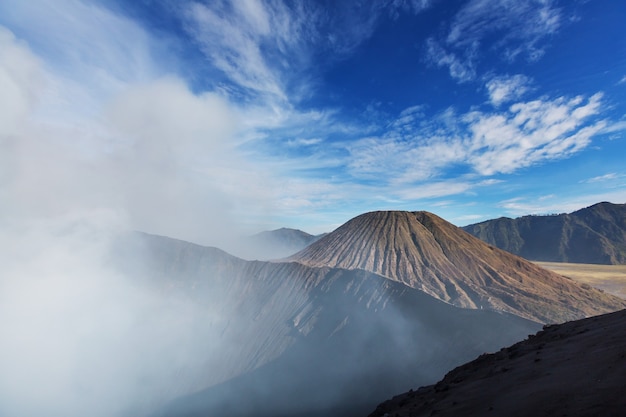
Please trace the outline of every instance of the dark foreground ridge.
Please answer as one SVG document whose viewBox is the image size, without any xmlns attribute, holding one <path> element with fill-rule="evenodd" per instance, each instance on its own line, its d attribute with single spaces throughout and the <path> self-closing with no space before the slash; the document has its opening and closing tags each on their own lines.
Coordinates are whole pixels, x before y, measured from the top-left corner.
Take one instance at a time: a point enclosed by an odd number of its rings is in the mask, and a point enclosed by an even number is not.
<svg viewBox="0 0 626 417">
<path fill-rule="evenodd" d="M 615 204 L 604 202 L 567 214 L 544 216 L 525 216 L 514 219 L 504 217 L 466 226 L 464 230 L 492 245 L 530 260 L 543 261 L 601 264 L 626 264 L 626 204 Z"/>
<path fill-rule="evenodd" d="M 570 417 L 599 416 L 617 417 L 623 416 L 626 409 L 626 396 L 623 391 L 626 378 L 626 310 L 610 314 L 548 327 L 526 340 L 493 354 L 483 355 L 474 360 L 451 371 L 439 383 L 399 395 L 381 404 L 369 417 L 381 417 L 462 416 L 467 417 L 490 416 L 498 417 L 525 416 L 566 416 Z"/>
<path fill-rule="evenodd" d="M 405 284 L 458 307 L 504 311 L 542 323 L 558 323 L 605 313 L 626 308 L 626 301 L 604 293 L 542 268 L 520 257 L 496 248 L 429 212 L 379 211 L 359 215 L 288 259 L 308 265 L 367 270 Z"/>
</svg>

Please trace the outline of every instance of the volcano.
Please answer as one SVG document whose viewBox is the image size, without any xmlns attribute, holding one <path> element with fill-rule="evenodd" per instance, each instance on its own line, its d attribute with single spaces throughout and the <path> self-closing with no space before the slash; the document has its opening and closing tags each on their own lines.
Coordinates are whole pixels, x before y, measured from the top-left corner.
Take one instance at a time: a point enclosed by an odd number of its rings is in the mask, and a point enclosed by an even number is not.
<svg viewBox="0 0 626 417">
<path fill-rule="evenodd" d="M 430 212 L 378 211 L 358 216 L 291 257 L 288 260 L 312 266 L 323 266 L 370 271 L 415 288 L 458 307 L 504 311 L 542 323 L 554 323 L 583 318 L 625 308 L 626 301 L 580 284 L 486 243 Z"/>
</svg>

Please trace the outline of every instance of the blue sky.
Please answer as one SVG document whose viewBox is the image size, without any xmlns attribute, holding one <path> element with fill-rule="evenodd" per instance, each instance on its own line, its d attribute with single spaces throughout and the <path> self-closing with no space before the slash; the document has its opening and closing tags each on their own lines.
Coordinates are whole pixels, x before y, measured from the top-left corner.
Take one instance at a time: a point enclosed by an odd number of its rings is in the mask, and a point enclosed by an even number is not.
<svg viewBox="0 0 626 417">
<path fill-rule="evenodd" d="M 206 243 L 233 230 L 247 233 L 287 226 L 315 233 L 328 231 L 362 212 L 385 209 L 432 211 L 459 226 L 501 216 L 568 212 L 602 201 L 626 203 L 626 3 L 598 1 L 507 0 L 334 2 L 121 0 L 0 0 L 0 164 L 0 193 L 6 203 L 2 214 L 31 220 L 56 218 L 70 211 L 84 213 L 88 219 L 117 219 L 129 227 Z"/>
</svg>

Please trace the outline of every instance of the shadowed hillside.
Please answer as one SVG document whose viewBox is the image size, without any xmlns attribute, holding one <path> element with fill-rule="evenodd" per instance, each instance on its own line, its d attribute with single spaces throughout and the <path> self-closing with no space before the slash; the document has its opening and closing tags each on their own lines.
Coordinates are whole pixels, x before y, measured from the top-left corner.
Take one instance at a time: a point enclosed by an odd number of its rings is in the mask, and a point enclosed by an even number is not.
<svg viewBox="0 0 626 417">
<path fill-rule="evenodd" d="M 426 212 L 381 211 L 363 214 L 353 219 L 288 259 L 313 266 L 327 266 L 370 271 L 400 282 L 460 307 L 505 311 L 543 323 L 561 322 L 609 312 L 626 307 L 626 301 L 583 286 L 567 278 L 544 269 L 524 259 L 489 245 L 433 214 Z"/>
<path fill-rule="evenodd" d="M 463 227 L 463 229 L 484 241 L 507 251 L 531 260 L 542 261 L 603 264 L 626 264 L 626 204 L 615 204 L 604 202 L 571 213 L 548 216 L 526 216 L 514 219 L 504 217 Z"/>
<path fill-rule="evenodd" d="M 439 383 L 399 395 L 380 405 L 369 417 L 395 416 L 399 417 L 444 416 L 464 416 L 468 417 L 489 416 L 566 416 L 571 417 L 598 416 L 621 417 L 626 409 L 626 397 L 624 393 L 624 379 L 626 375 L 626 310 L 605 315 L 548 327 L 529 339 L 490 355 L 482 355 L 475 360 L 451 371 Z"/>
</svg>

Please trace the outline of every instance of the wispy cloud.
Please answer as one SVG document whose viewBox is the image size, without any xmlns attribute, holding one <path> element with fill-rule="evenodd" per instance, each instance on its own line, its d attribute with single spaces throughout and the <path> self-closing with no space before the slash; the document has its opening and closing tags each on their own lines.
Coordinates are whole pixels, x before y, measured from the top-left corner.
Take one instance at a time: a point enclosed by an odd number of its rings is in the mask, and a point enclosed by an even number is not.
<svg viewBox="0 0 626 417">
<path fill-rule="evenodd" d="M 545 98 L 514 104 L 504 111 L 492 112 L 473 111 L 465 114 L 457 114 L 451 109 L 430 120 L 413 120 L 414 124 L 409 128 L 405 123 L 391 124 L 397 128 L 380 137 L 369 137 L 346 145 L 350 153 L 349 170 L 354 177 L 370 180 L 384 178 L 388 184 L 411 184 L 439 177 L 452 166 L 463 167 L 459 172 L 472 172 L 481 176 L 509 173 L 547 160 L 563 158 L 575 153 L 586 147 L 594 135 L 600 133 L 607 123 L 592 119 L 600 113 L 602 94 L 597 94 L 587 99 L 582 97 L 549 99 Z M 403 120 L 407 115 L 400 115 L 399 120 Z"/>
<path fill-rule="evenodd" d="M 454 195 L 463 193 L 471 189 L 475 185 L 469 182 L 461 180 L 449 180 L 451 181 L 430 182 L 426 184 L 423 184 L 418 187 L 404 188 L 397 191 L 398 196 L 406 200 L 414 200 L 434 198 Z"/>
<path fill-rule="evenodd" d="M 543 1 L 529 0 L 514 1 L 486 0 L 471 0 L 457 13 L 451 22 L 446 36 L 441 38 L 430 38 L 427 43 L 427 55 L 429 60 L 439 66 L 448 67 L 452 77 L 462 82 L 474 79 L 477 74 L 476 68 L 483 53 L 490 49 L 498 51 L 504 60 L 513 61 L 523 55 L 528 61 L 537 61 L 544 53 L 548 37 L 558 31 L 562 24 L 561 11 L 552 0 Z"/>
<path fill-rule="evenodd" d="M 506 113 L 487 114 L 479 112 L 470 113 L 465 116 L 472 134 L 469 142 L 470 158 L 474 169 L 481 174 L 486 175 L 497 173 L 510 173 L 520 168 L 529 166 L 541 161 L 566 157 L 588 146 L 592 136 L 600 132 L 606 124 L 602 121 L 586 124 L 589 117 L 599 114 L 602 94 L 595 94 L 585 103 L 582 97 L 567 99 L 562 97 L 554 100 L 537 100 L 513 104 Z"/>
<path fill-rule="evenodd" d="M 490 101 L 494 106 L 498 106 L 506 102 L 517 100 L 523 96 L 530 88 L 531 80 L 527 77 L 520 74 L 510 76 L 497 76 L 490 79 L 486 82 L 486 87 Z"/>
<path fill-rule="evenodd" d="M 473 80 L 476 76 L 476 63 L 478 55 L 478 43 L 469 44 L 462 52 L 453 52 L 448 50 L 440 43 L 433 38 L 429 38 L 426 43 L 427 48 L 426 52 L 428 61 L 440 67 L 447 67 L 451 77 L 461 82 L 467 82 Z"/>
<path fill-rule="evenodd" d="M 2 99 L 0 99 L 0 137 L 15 135 L 38 100 L 38 94 L 45 82 L 44 73 L 41 69 L 41 62 L 26 46 L 23 42 L 19 42 L 11 32 L 0 25 L 0 90 L 2 90 Z"/>
<path fill-rule="evenodd" d="M 597 176 L 585 180 L 579 181 L 582 183 L 595 183 L 608 181 L 626 177 L 626 174 L 620 174 L 613 172 L 612 173 L 608 173 L 603 175 Z"/>
<path fill-rule="evenodd" d="M 481 220 L 485 218 L 485 216 L 484 215 L 476 214 L 466 214 L 468 215 L 463 215 L 455 217 L 453 220 L 458 224 L 466 224 L 469 222 L 473 222 Z"/>
<path fill-rule="evenodd" d="M 541 201 L 532 196 L 523 196 L 501 201 L 498 205 L 507 212 L 511 216 L 520 216 L 532 214 L 541 215 L 568 213 L 590 206 L 599 202 L 604 201 L 619 203 L 626 201 L 626 187 L 619 190 L 607 192 L 592 192 L 584 195 L 556 198 L 552 200 Z"/>
<path fill-rule="evenodd" d="M 209 4 L 191 3 L 184 7 L 183 15 L 187 23 L 187 27 L 214 66 L 222 72 L 239 87 L 283 101 L 287 100 L 285 80 L 279 76 L 298 64 L 297 60 L 307 58 L 299 54 L 299 46 L 312 34 L 308 34 L 304 8 L 293 12 L 280 2 L 266 3 L 251 1 L 229 2 L 221 1 Z"/>
<path fill-rule="evenodd" d="M 98 93 L 115 93 L 125 83 L 151 79 L 162 74 L 162 67 L 155 62 L 156 53 L 159 47 L 157 42 L 153 42 L 149 34 L 134 22 L 127 18 L 110 12 L 106 9 L 97 5 L 79 1 L 65 0 L 54 1 L 46 0 L 35 0 L 27 2 L 8 1 L 0 4 L 1 20 L 9 24 L 16 35 L 28 43 L 57 75 L 67 77 L 84 84 L 99 84 Z M 117 29 L 112 33 L 111 28 Z"/>
<path fill-rule="evenodd" d="M 320 138 L 295 138 L 297 139 L 289 140 L 287 142 L 287 146 L 292 147 L 299 147 L 303 146 L 306 147 L 315 145 L 320 144 L 323 140 Z"/>
<path fill-rule="evenodd" d="M 261 95 L 262 99 L 278 101 L 275 105 L 295 104 L 303 96 L 309 95 L 316 76 L 315 67 L 321 64 L 310 65 L 322 56 L 327 63 L 339 59 L 352 51 L 372 35 L 381 17 L 387 14 L 393 15 L 401 10 L 417 13 L 429 7 L 431 1 L 421 0 L 393 2 L 370 2 L 356 9 L 351 5 L 341 2 L 333 4 L 331 12 L 311 3 L 243 1 L 222 0 L 208 3 L 193 2 L 183 3 L 181 9 L 186 28 L 202 49 L 213 66 L 222 72 L 240 93 Z"/>
</svg>

